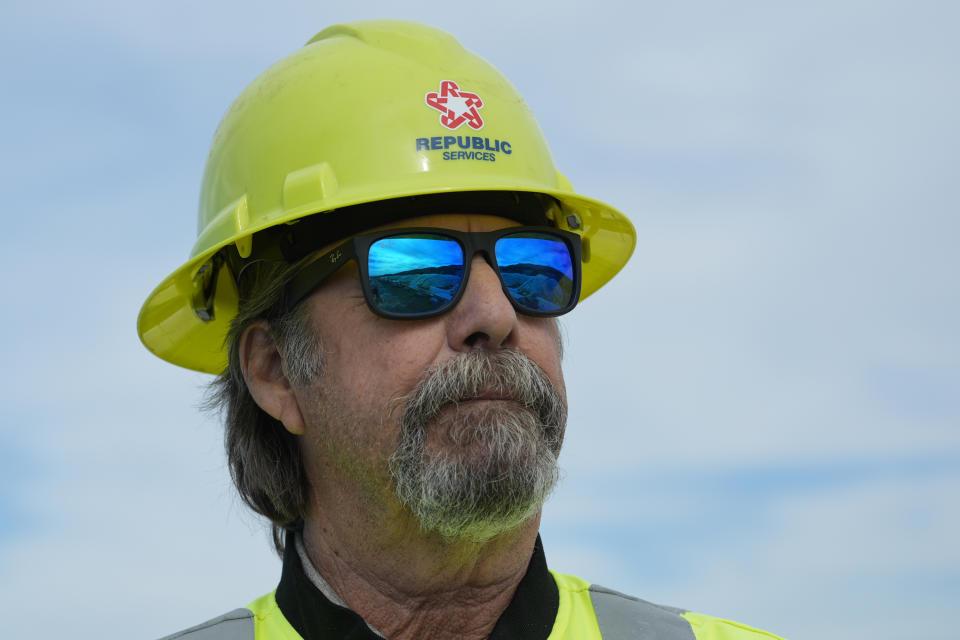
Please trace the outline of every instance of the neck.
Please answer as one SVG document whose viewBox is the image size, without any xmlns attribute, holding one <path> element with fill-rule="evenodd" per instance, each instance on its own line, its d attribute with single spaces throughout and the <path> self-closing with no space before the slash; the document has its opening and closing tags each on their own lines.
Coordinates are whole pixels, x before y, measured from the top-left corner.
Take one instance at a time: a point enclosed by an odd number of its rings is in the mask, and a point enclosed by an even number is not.
<svg viewBox="0 0 960 640">
<path fill-rule="evenodd" d="M 518 584 L 525 574 L 535 544 L 540 513 L 518 528 L 483 542 L 446 539 L 422 532 L 407 511 L 397 506 L 393 513 L 383 514 L 372 522 L 358 522 L 355 518 L 339 517 L 327 510 L 318 510 L 325 518 L 307 518 L 303 532 L 305 548 L 312 564 L 348 606 L 391 640 L 419 639 L 432 640 L 487 638 L 511 600 Z"/>
</svg>

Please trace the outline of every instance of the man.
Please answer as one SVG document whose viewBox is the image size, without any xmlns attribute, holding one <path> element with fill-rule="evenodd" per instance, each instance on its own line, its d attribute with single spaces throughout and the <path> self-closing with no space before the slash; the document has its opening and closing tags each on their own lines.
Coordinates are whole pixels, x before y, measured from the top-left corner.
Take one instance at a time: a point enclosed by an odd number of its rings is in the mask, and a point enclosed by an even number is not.
<svg viewBox="0 0 960 640">
<path fill-rule="evenodd" d="M 202 188 L 198 239 L 189 261 L 158 286 L 140 311 L 139 330 L 145 345 L 164 360 L 217 375 L 216 400 L 225 409 L 227 453 L 235 483 L 247 504 L 270 520 L 284 565 L 278 589 L 247 606 L 172 637 L 206 639 L 432 638 L 762 638 L 770 635 L 721 620 L 650 604 L 549 570 L 537 533 L 541 506 L 554 485 L 567 414 L 557 318 L 609 280 L 628 260 L 636 239 L 630 222 L 614 208 L 576 194 L 556 170 L 536 122 L 515 90 L 497 71 L 439 30 L 403 21 L 373 21 L 331 27 L 257 78 L 234 102 L 214 137 Z"/>
</svg>

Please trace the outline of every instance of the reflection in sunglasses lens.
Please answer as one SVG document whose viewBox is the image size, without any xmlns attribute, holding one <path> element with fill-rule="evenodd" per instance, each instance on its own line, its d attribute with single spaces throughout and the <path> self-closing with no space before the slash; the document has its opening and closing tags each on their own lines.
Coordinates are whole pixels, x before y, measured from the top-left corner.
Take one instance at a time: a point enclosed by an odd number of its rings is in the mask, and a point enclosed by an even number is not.
<svg viewBox="0 0 960 640">
<path fill-rule="evenodd" d="M 534 311 L 551 312 L 565 308 L 570 303 L 573 292 L 573 269 L 570 251 L 566 243 L 548 234 L 529 232 L 506 236 L 497 241 L 495 251 L 503 282 L 518 305 Z"/>
<path fill-rule="evenodd" d="M 371 295 L 376 306 L 383 311 L 394 314 L 420 314 L 438 311 L 450 303 L 455 296 L 462 280 L 464 272 L 463 250 L 458 242 L 446 236 L 427 234 L 388 237 L 374 242 L 369 249 L 368 266 Z"/>
<path fill-rule="evenodd" d="M 464 252 L 459 242 L 449 236 L 425 233 L 400 235 L 383 238 L 374 242 L 368 252 L 369 285 L 372 301 L 380 311 L 396 315 L 418 315 L 441 311 L 453 301 L 461 285 L 465 270 Z M 556 236 L 540 232 L 519 232 L 498 239 L 495 246 L 496 259 L 504 285 L 519 308 L 535 312 L 555 312 L 568 307 L 573 295 L 573 262 L 569 246 Z"/>
</svg>

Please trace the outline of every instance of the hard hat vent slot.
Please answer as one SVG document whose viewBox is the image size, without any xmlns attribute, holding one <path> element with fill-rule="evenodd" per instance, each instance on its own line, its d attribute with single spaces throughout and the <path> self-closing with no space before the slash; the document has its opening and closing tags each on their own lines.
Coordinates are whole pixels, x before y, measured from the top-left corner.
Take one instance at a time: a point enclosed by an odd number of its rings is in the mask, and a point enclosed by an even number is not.
<svg viewBox="0 0 960 640">
<path fill-rule="evenodd" d="M 283 200 L 284 208 L 288 211 L 332 197 L 339 190 L 339 184 L 333 169 L 329 163 L 325 162 L 296 170 L 287 174 L 283 186 Z"/>
</svg>

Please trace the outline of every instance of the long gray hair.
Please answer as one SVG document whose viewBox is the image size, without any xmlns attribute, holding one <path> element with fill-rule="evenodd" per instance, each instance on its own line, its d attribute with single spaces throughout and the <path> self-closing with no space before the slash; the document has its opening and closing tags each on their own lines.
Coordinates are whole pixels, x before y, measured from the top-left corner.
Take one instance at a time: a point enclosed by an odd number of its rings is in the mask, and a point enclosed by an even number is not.
<svg viewBox="0 0 960 640">
<path fill-rule="evenodd" d="M 298 440 L 278 421 L 261 409 L 250 394 L 242 372 L 239 354 L 241 336 L 254 321 L 265 320 L 284 362 L 284 373 L 293 385 L 307 385 L 323 372 L 323 355 L 319 338 L 309 323 L 308 304 L 302 304 L 287 312 L 281 312 L 285 285 L 303 265 L 281 262 L 258 262 L 243 270 L 239 309 L 227 335 L 228 367 L 209 385 L 205 408 L 221 411 L 225 427 L 225 448 L 232 479 L 243 501 L 252 509 L 271 521 L 274 546 L 281 556 L 284 549 L 284 531 L 301 527 L 309 495 L 309 487 Z"/>
</svg>

